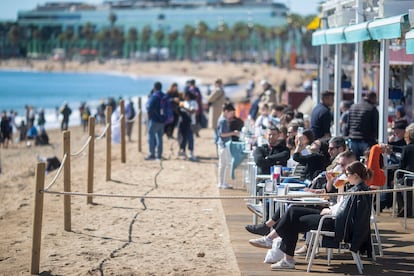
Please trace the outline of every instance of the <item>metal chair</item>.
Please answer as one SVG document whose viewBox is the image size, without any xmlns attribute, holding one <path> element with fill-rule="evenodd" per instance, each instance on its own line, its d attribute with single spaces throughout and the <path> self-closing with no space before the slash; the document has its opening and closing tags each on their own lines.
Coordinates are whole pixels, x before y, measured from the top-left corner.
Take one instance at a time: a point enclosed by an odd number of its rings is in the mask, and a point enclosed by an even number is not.
<svg viewBox="0 0 414 276">
<path fill-rule="evenodd" d="M 372 251 L 372 255 L 374 262 L 376 259 L 376 252 L 375 247 L 377 247 L 379 255 L 381 258 L 383 255 L 383 251 L 381 239 L 378 226 L 376 221 L 377 213 L 375 207 L 375 198 L 378 197 L 379 199 L 379 194 L 376 194 L 372 196 L 372 203 L 370 220 L 371 228 L 371 237 Z"/>
<path fill-rule="evenodd" d="M 307 270 L 309 273 L 313 264 L 314 259 L 320 246 L 323 237 L 331 237 L 331 238 L 335 237 L 335 232 L 331 231 L 322 231 L 323 222 L 327 219 L 335 219 L 335 215 L 324 215 L 321 219 L 318 226 L 318 230 L 311 230 L 310 232 L 311 236 L 306 258 L 307 261 L 309 259 Z M 355 262 L 359 273 L 363 275 L 363 265 L 358 251 L 357 253 L 350 251 Z M 332 253 L 333 248 L 327 248 L 328 264 L 329 267 L 331 261 Z M 349 244 L 340 244 L 339 249 L 344 248 L 344 249 L 349 248 Z"/>
<path fill-rule="evenodd" d="M 407 180 L 414 180 L 414 172 L 402 169 L 397 169 L 394 173 L 393 184 L 394 182 L 394 189 L 399 189 L 408 187 L 407 182 Z M 403 191 L 404 211 L 404 227 L 406 230 L 407 224 L 407 191 Z M 393 193 L 393 199 L 392 216 L 395 217 L 396 203 L 397 192 L 395 190 Z M 414 214 L 414 191 L 412 194 L 412 214 Z M 400 175 L 402 177 L 399 179 L 403 179 L 403 181 L 401 185 L 398 181 Z"/>
</svg>

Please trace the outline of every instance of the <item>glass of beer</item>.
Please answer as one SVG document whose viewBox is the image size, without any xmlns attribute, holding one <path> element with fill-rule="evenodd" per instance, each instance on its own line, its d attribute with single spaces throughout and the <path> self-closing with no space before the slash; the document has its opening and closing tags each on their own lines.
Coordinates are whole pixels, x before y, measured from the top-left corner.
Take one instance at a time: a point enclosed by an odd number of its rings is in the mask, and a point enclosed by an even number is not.
<svg viewBox="0 0 414 276">
<path fill-rule="evenodd" d="M 344 186 L 348 181 L 348 180 L 345 174 L 341 174 L 336 180 L 333 185 L 337 189 Z"/>
</svg>

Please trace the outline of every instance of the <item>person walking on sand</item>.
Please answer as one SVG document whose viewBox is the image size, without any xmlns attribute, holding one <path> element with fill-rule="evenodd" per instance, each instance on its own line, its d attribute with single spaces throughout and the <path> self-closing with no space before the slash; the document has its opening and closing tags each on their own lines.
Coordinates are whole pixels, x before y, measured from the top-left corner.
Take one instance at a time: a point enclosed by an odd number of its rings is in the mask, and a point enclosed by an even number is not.
<svg viewBox="0 0 414 276">
<path fill-rule="evenodd" d="M 223 89 L 222 79 L 217 79 L 215 82 L 215 86 L 212 92 L 208 98 L 208 102 L 210 106 L 209 111 L 208 128 L 211 128 L 215 130 L 215 141 L 217 141 L 217 124 L 219 117 L 220 117 L 223 105 L 224 104 L 226 99 L 224 90 Z"/>
<path fill-rule="evenodd" d="M 198 105 L 191 92 L 185 92 L 184 101 L 180 104 L 181 120 L 179 128 L 179 132 L 181 133 L 181 138 L 179 156 L 187 157 L 186 154 L 186 147 L 188 146 L 189 152 L 190 150 L 190 155 L 189 159 L 192 161 L 196 161 L 194 154 L 194 134 L 192 130 L 192 126 L 196 124 L 196 113 L 198 109 Z"/>
<path fill-rule="evenodd" d="M 218 155 L 219 160 L 218 163 L 218 183 L 217 187 L 221 189 L 229 189 L 233 188 L 225 182 L 226 178 L 226 172 L 229 164 L 230 158 L 230 153 L 228 149 L 225 144 L 228 141 L 230 141 L 232 136 L 239 136 L 240 132 L 236 130 L 234 131 L 230 131 L 229 122 L 234 116 L 235 110 L 234 106 L 230 103 L 224 103 L 222 110 L 222 114 L 219 119 L 217 128 L 218 140 L 217 139 Z"/>
<path fill-rule="evenodd" d="M 133 125 L 135 121 L 136 112 L 134 106 L 134 104 L 131 98 L 128 101 L 128 102 L 125 109 L 126 121 L 126 134 L 128 138 L 129 143 L 130 142 L 132 141 L 131 138 Z"/>
<path fill-rule="evenodd" d="M 63 131 L 68 129 L 69 122 L 69 118 L 72 112 L 72 111 L 66 102 L 65 102 L 60 111 L 63 117 L 61 123 L 61 130 Z"/>
<path fill-rule="evenodd" d="M 199 89 L 196 85 L 196 83 L 194 79 L 193 79 L 189 81 L 189 85 L 188 90 L 193 94 L 198 105 L 198 109 L 196 115 L 196 123 L 193 127 L 193 133 L 197 136 L 195 137 L 199 137 L 199 131 L 201 127 L 201 118 L 203 114 L 202 95 Z"/>
<path fill-rule="evenodd" d="M 174 82 L 171 85 L 167 91 L 168 101 L 169 99 L 173 112 L 174 120 L 170 123 L 165 125 L 165 133 L 169 139 L 172 139 L 174 130 L 178 123 L 179 117 L 180 117 L 179 106 L 180 96 L 178 90 L 178 84 Z"/>
<path fill-rule="evenodd" d="M 147 160 L 161 159 L 163 151 L 163 138 L 165 123 L 164 117 L 161 113 L 161 100 L 165 95 L 162 91 L 162 84 L 159 82 L 155 82 L 153 89 L 153 93 L 149 97 L 146 108 L 148 116 L 148 134 L 149 155 L 144 159 Z"/>
</svg>

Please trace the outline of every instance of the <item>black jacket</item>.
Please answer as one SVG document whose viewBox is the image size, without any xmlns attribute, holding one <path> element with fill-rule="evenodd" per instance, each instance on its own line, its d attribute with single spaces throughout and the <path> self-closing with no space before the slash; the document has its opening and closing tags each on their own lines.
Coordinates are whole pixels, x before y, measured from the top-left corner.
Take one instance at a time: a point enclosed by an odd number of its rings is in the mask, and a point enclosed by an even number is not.
<svg viewBox="0 0 414 276">
<path fill-rule="evenodd" d="M 362 102 L 357 104 L 352 105 L 349 110 L 348 127 L 349 133 L 344 133 L 344 136 L 348 136 L 352 139 L 356 139 L 365 141 L 372 145 L 377 140 L 378 134 L 378 128 L 379 114 L 377 108 L 366 100 Z"/>
<path fill-rule="evenodd" d="M 287 165 L 287 161 L 290 157 L 290 150 L 286 146 L 284 140 L 280 140 L 274 147 L 270 147 L 270 146 L 266 144 L 256 148 L 253 153 L 255 163 L 258 167 L 258 174 L 270 174 L 270 167 L 274 165 L 280 165 L 285 166 Z"/>
<path fill-rule="evenodd" d="M 369 257 L 371 254 L 371 250 L 370 233 L 371 235 L 370 223 L 371 207 L 372 203 L 370 194 L 364 195 L 353 195 L 345 196 L 336 214 L 335 225 L 335 241 L 343 241 L 350 244 L 350 250 L 354 252 L 358 251 L 363 252 L 367 251 Z M 348 192 L 368 191 L 369 187 L 364 183 L 361 183 L 348 190 Z"/>
<path fill-rule="evenodd" d="M 295 152 L 293 155 L 293 160 L 300 163 L 300 164 L 305 166 L 305 170 L 304 175 L 305 179 L 312 180 L 321 172 L 325 170 L 326 170 L 327 165 L 327 161 L 325 157 L 325 156 L 320 153 L 315 153 L 313 152 L 308 155 L 303 155 L 299 152 Z"/>
<path fill-rule="evenodd" d="M 405 146 L 404 145 L 403 151 L 401 157 L 400 168 L 406 170 L 413 171 L 414 173 L 414 144 L 409 144 Z"/>
</svg>

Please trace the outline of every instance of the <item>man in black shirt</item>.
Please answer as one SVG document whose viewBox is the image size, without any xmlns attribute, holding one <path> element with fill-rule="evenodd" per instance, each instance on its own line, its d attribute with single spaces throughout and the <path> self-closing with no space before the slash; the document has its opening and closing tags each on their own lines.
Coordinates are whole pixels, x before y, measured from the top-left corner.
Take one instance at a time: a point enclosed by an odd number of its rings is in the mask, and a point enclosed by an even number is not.
<svg viewBox="0 0 414 276">
<path fill-rule="evenodd" d="M 377 100 L 377 96 L 375 92 L 370 92 L 364 99 L 362 102 L 352 105 L 349 111 L 348 127 L 349 133 L 345 133 L 344 136 L 349 136 L 351 144 L 350 145 L 351 150 L 355 153 L 357 160 L 362 156 L 365 150 L 375 144 L 377 139 L 378 133 L 378 129 L 379 115 L 378 111 L 376 107 Z"/>
<path fill-rule="evenodd" d="M 312 111 L 310 125 L 312 131 L 314 134 L 316 140 L 323 137 L 331 137 L 330 129 L 332 120 L 332 114 L 330 108 L 333 104 L 334 100 L 334 93 L 331 91 L 325 91 L 322 95 L 321 103 L 315 106 L 315 107 Z"/>
</svg>

